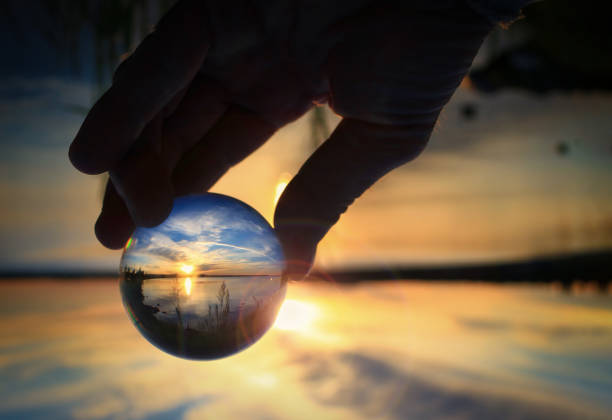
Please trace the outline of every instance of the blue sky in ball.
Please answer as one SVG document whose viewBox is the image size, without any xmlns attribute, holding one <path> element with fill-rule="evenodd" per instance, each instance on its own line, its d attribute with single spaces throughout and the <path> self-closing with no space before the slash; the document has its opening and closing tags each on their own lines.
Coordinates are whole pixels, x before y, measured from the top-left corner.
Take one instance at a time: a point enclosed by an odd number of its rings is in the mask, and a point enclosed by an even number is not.
<svg viewBox="0 0 612 420">
<path fill-rule="evenodd" d="M 224 274 L 280 274 L 283 262 L 282 250 L 274 232 L 265 220 L 255 210 L 236 200 L 216 194 L 207 194 L 177 199 L 171 215 L 164 223 L 155 228 L 142 228 L 136 230 L 122 261 L 122 267 L 140 268 L 149 273 L 182 274 L 181 270 L 183 266 L 193 267 L 195 274 L 219 275 Z"/>
</svg>

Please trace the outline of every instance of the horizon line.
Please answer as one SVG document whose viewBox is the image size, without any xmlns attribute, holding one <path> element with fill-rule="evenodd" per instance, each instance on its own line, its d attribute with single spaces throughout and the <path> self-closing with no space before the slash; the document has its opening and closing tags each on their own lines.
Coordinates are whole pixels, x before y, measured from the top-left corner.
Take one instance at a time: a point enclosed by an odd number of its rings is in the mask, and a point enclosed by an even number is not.
<svg viewBox="0 0 612 420">
<path fill-rule="evenodd" d="M 608 283 L 612 280 L 612 269 L 609 263 L 612 259 L 612 249 L 571 253 L 508 260 L 461 263 L 453 262 L 438 264 L 374 264 L 358 266 L 354 265 L 326 270 L 315 266 L 309 275 L 310 279 L 329 278 L 339 282 L 352 282 L 404 278 L 402 279 L 439 280 L 465 280 L 502 282 L 511 281 L 551 282 L 556 281 L 566 282 L 574 279 L 591 280 Z M 20 278 L 44 278 L 71 279 L 82 278 L 87 279 L 120 277 L 120 270 L 82 270 L 66 269 L 16 270 L 0 270 L 0 280 L 6 280 Z M 217 277 L 272 276 L 269 274 L 239 275 L 216 275 Z M 192 277 L 208 277 L 200 275 Z M 191 276 L 176 276 L 185 278 Z"/>
</svg>

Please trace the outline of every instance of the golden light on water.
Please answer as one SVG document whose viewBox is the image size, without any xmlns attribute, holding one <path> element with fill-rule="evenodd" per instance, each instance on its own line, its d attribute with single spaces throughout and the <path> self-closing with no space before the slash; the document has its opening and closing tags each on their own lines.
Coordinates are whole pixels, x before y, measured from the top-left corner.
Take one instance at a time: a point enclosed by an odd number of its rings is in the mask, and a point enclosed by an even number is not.
<svg viewBox="0 0 612 420">
<path fill-rule="evenodd" d="M 12 383 L 12 389 L 2 388 L 0 418 L 38 418 L 43 410 L 49 418 L 156 418 L 197 401 L 182 418 L 244 418 L 246 412 L 260 418 L 304 418 L 304 412 L 321 419 L 424 418 L 464 420 L 476 418 L 583 419 L 610 419 L 612 380 L 607 374 L 612 346 L 612 304 L 609 297 L 586 292 L 571 295 L 545 286 L 438 283 L 392 281 L 346 285 L 323 282 L 294 282 L 289 288 L 275 327 L 253 346 L 234 356 L 212 362 L 189 362 L 166 355 L 140 336 L 126 315 L 114 278 L 103 281 L 58 282 L 54 281 L 0 281 L 0 307 L 12 311 L 0 326 L 2 361 L 1 383 Z M 190 281 L 193 295 L 200 293 L 193 276 L 179 279 L 183 299 Z M 54 381 L 48 381 L 49 372 L 84 372 L 78 375 L 54 374 Z M 181 311 L 194 302 L 192 297 L 182 300 Z M 15 304 L 26 297 L 29 304 Z"/>
<path fill-rule="evenodd" d="M 312 326 L 314 322 L 318 317 L 319 313 L 319 308 L 313 304 L 290 299 L 286 299 L 282 305 L 275 323 L 274 327 L 278 329 L 305 332 L 312 330 Z"/>
<path fill-rule="evenodd" d="M 182 265 L 180 268 L 182 272 L 183 272 L 186 274 L 191 274 L 194 270 L 194 266 L 192 265 Z"/>
<path fill-rule="evenodd" d="M 192 285 L 192 281 L 190 277 L 186 277 L 184 281 L 184 285 L 185 293 L 188 295 L 192 294 L 191 293 Z"/>
</svg>

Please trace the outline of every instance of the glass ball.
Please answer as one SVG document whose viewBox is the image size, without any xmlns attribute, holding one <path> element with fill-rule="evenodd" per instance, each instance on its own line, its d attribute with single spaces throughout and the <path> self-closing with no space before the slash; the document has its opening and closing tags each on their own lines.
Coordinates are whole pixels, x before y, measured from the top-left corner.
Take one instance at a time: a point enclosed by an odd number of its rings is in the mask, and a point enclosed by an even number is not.
<svg viewBox="0 0 612 420">
<path fill-rule="evenodd" d="M 279 240 L 268 222 L 252 208 L 239 200 L 219 194 L 208 193 L 177 198 L 170 216 L 159 226 L 152 228 L 137 228 L 125 246 L 120 265 L 120 289 L 124 305 L 133 323 L 146 339 L 161 350 L 176 356 L 191 359 L 214 359 L 228 356 L 244 349 L 259 339 L 274 322 L 285 296 L 286 285 L 281 276 L 284 265 L 284 258 Z"/>
</svg>

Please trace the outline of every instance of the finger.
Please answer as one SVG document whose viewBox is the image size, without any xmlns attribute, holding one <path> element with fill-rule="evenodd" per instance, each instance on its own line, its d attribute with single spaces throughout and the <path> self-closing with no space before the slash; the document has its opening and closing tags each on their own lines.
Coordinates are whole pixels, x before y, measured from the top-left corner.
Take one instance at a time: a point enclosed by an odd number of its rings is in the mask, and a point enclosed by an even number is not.
<svg viewBox="0 0 612 420">
<path fill-rule="evenodd" d="M 86 173 L 94 174 L 106 171 L 123 158 L 149 121 L 162 110 L 177 93 L 188 85 L 202 65 L 209 46 L 209 40 L 204 9 L 204 2 L 196 0 L 182 0 L 164 17 L 155 31 L 146 38 L 138 48 L 119 68 L 112 86 L 93 107 L 86 118 L 70 148 L 70 159 L 76 168 Z"/>
<path fill-rule="evenodd" d="M 344 119 L 331 136 L 307 161 L 286 188 L 278 202 L 274 217 L 275 229 L 283 246 L 287 263 L 286 275 L 290 278 L 299 279 L 306 275 L 312 264 L 318 243 L 339 218 L 349 205 L 377 180 L 392 169 L 416 157 L 424 148 L 431 129 L 431 125 L 405 127 L 389 126 Z"/>
<path fill-rule="evenodd" d="M 221 102 L 221 89 L 197 76 L 186 92 L 182 90 L 144 130 L 137 144 L 133 145 L 133 149 L 111 172 L 111 177 L 121 199 L 119 204 L 115 201 L 108 204 L 127 208 L 127 214 L 138 226 L 153 226 L 164 220 L 170 212 L 173 193 L 170 179 L 172 170 L 183 151 L 192 147 L 196 140 L 202 138 L 224 112 L 226 105 Z M 168 119 L 163 118 L 169 114 Z"/>
<path fill-rule="evenodd" d="M 119 249 L 123 247 L 131 235 L 135 227 L 131 217 L 123 201 L 116 191 L 110 179 L 107 183 L 102 210 L 95 225 L 95 231 L 97 239 L 106 247 L 112 249 Z"/>
<path fill-rule="evenodd" d="M 188 90 L 174 111 L 165 121 L 163 127 L 163 153 L 170 168 L 174 168 L 183 154 L 191 149 L 198 143 L 223 115 L 227 111 L 226 93 L 220 85 L 202 76 L 197 76 L 190 85 Z"/>
<path fill-rule="evenodd" d="M 178 164 L 173 175 L 173 182 L 176 195 L 183 195 L 207 190 L 230 168 L 241 161 L 253 152 L 267 140 L 275 132 L 276 127 L 252 112 L 237 106 L 232 106 L 199 143 L 184 155 L 183 159 Z"/>
<path fill-rule="evenodd" d="M 429 5 L 410 2 L 397 2 L 384 6 L 374 2 L 357 19 L 331 53 L 327 68 L 331 93 L 330 105 L 336 113 L 344 117 L 381 124 L 394 125 L 422 124 L 435 121 L 442 108 L 450 98 L 467 72 L 491 25 L 486 19 L 475 12 L 464 2 L 433 2 Z"/>
<path fill-rule="evenodd" d="M 124 202 L 135 224 L 139 226 L 151 227 L 159 224 L 169 215 L 172 208 L 173 190 L 171 182 L 171 170 L 161 148 L 162 116 L 158 115 L 144 130 L 138 143 L 130 152 L 115 168 L 110 171 L 110 177 L 117 192 Z"/>
<path fill-rule="evenodd" d="M 146 150 L 140 151 L 122 161 L 117 171 L 111 172 L 112 183 L 109 181 L 101 214 L 96 225 L 96 235 L 103 245 L 112 249 L 122 248 L 134 229 L 133 217 L 139 224 L 152 225 L 162 221 L 170 210 L 173 191 L 172 185 L 168 185 L 169 176 L 163 174 L 163 168 L 167 168 L 168 163 L 161 163 L 153 151 L 155 147 L 151 146 Z M 239 108 L 232 108 L 189 155 L 179 164 L 177 182 L 181 187 L 174 191 L 175 196 L 206 190 L 216 182 L 232 165 L 236 164 L 262 144 L 273 134 L 275 127 L 259 118 L 250 112 Z M 143 213 L 152 212 L 158 214 L 157 220 L 149 222 L 143 221 L 138 212 Z M 156 130 L 156 123 L 151 123 L 147 129 L 149 135 Z M 121 195 L 116 190 L 113 183 L 120 185 Z M 149 145 L 156 144 L 150 140 Z M 150 214 L 144 218 L 152 218 Z"/>
</svg>

